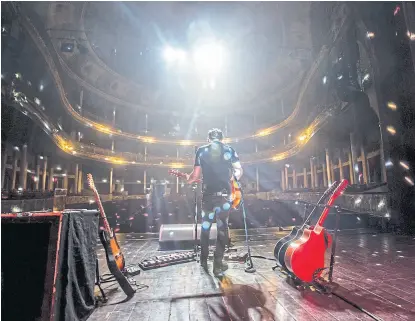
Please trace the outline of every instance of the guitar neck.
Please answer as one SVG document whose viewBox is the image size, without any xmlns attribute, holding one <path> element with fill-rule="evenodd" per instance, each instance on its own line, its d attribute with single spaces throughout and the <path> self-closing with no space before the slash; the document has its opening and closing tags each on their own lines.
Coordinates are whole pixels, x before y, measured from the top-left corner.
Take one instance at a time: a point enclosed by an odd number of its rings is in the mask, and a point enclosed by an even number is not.
<svg viewBox="0 0 415 321">
<path fill-rule="evenodd" d="M 101 200 L 99 195 L 97 191 L 94 191 L 94 195 L 102 218 L 105 230 L 110 234 L 111 234 L 111 229 L 107 219 L 106 216 Z"/>
<path fill-rule="evenodd" d="M 345 179 L 341 181 L 341 182 L 327 203 L 327 207 L 325 207 L 316 225 L 316 227 L 318 226 L 322 226 L 324 223 L 326 218 L 329 213 L 331 207 L 339 196 L 340 196 L 347 186 L 348 185 L 348 181 Z"/>
</svg>

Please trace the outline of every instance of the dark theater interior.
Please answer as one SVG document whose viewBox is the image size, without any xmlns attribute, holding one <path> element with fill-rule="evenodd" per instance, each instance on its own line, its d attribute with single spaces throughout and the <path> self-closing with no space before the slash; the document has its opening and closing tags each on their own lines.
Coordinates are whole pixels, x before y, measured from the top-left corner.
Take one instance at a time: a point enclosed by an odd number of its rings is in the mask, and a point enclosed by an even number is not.
<svg viewBox="0 0 415 321">
<path fill-rule="evenodd" d="M 213 2 L 169 2 L 1 1 L 1 319 L 7 321 L 246 321 L 415 320 L 415 4 L 411 2 L 299 2 L 293 1 Z"/>
</svg>

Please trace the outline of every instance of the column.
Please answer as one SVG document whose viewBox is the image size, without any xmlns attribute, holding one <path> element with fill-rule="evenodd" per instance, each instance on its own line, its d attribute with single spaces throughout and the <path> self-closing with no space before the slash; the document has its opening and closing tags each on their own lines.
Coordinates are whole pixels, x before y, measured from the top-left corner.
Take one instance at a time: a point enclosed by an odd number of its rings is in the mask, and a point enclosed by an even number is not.
<svg viewBox="0 0 415 321">
<path fill-rule="evenodd" d="M 319 181 L 317 173 L 317 163 L 316 165 L 314 159 L 313 161 L 314 177 L 314 187 L 317 188 L 319 187 Z"/>
<path fill-rule="evenodd" d="M 20 166 L 20 179 L 23 190 L 26 190 L 27 186 L 27 146 L 25 143 L 22 148 L 22 156 Z"/>
<path fill-rule="evenodd" d="M 354 171 L 352 157 L 351 151 L 348 151 L 349 168 L 349 174 L 350 180 L 350 184 L 355 184 L 354 181 L 355 183 L 354 177 L 354 173 L 353 173 Z"/>
<path fill-rule="evenodd" d="M 18 159 L 17 157 L 18 155 L 16 151 L 14 154 L 12 169 L 12 179 L 11 188 L 12 190 L 16 189 L 16 183 L 17 167 Z"/>
<path fill-rule="evenodd" d="M 281 190 L 284 191 L 285 191 L 286 187 L 285 189 L 285 183 L 284 170 L 281 170 Z"/>
<path fill-rule="evenodd" d="M 359 155 L 358 148 L 358 144 L 357 139 L 355 133 L 351 132 L 353 133 L 350 133 L 351 158 L 352 162 L 351 166 L 353 170 L 353 180 L 355 184 L 358 184 L 359 180 L 358 181 L 359 175 L 359 171 L 356 171 L 355 168 L 358 168 L 358 153 Z"/>
<path fill-rule="evenodd" d="M 260 191 L 259 178 L 259 169 L 257 165 L 256 168 L 256 191 L 258 192 Z"/>
<path fill-rule="evenodd" d="M 1 187 L 4 188 L 5 181 L 5 177 L 7 161 L 7 146 L 2 154 L 3 158 L 2 160 L 1 175 Z"/>
<path fill-rule="evenodd" d="M 343 166 L 341 155 L 340 155 L 338 160 L 338 164 L 340 176 L 340 181 L 344 179 Z"/>
<path fill-rule="evenodd" d="M 109 194 L 112 195 L 113 191 L 113 168 L 110 168 L 109 183 Z"/>
<path fill-rule="evenodd" d="M 125 181 L 123 177 L 121 180 L 120 188 L 120 192 L 124 192 L 125 191 L 124 184 Z"/>
<path fill-rule="evenodd" d="M 304 167 L 303 172 L 304 183 L 303 184 L 304 188 L 308 188 L 308 184 L 307 173 L 307 169 L 308 168 Z"/>
<path fill-rule="evenodd" d="M 83 183 L 83 174 L 82 169 L 80 169 L 78 175 L 78 194 L 81 194 L 82 193 Z"/>
<path fill-rule="evenodd" d="M 326 171 L 327 173 L 326 166 L 325 164 L 322 164 L 322 169 L 323 179 L 323 183 L 324 187 L 327 187 L 328 186 L 327 181 L 327 176 Z"/>
<path fill-rule="evenodd" d="M 294 168 L 292 173 L 293 181 L 293 189 L 296 189 L 297 187 L 297 180 L 296 171 Z"/>
<path fill-rule="evenodd" d="M 176 194 L 179 194 L 179 177 L 176 177 Z M 177 162 L 180 162 L 178 161 L 179 159 L 179 149 L 178 146 L 176 150 Z M 226 128 L 225 126 L 225 130 L 226 132 Z"/>
<path fill-rule="evenodd" d="M 63 177 L 63 189 L 69 190 L 68 189 L 68 171 L 66 170 L 64 170 Z"/>
<path fill-rule="evenodd" d="M 78 188 L 78 174 L 79 166 L 76 162 L 75 166 L 74 177 L 74 193 L 77 194 Z"/>
<path fill-rule="evenodd" d="M 289 186 L 288 175 L 288 169 L 285 165 L 284 172 L 285 170 L 285 189 L 288 190 L 289 190 Z"/>
<path fill-rule="evenodd" d="M 367 159 L 365 151 L 363 145 L 361 146 L 361 150 L 362 168 L 363 180 L 365 184 L 368 184 L 368 176 L 367 163 Z"/>
<path fill-rule="evenodd" d="M 44 156 L 43 168 L 42 181 L 42 186 L 41 190 L 44 191 L 45 191 L 46 187 L 46 183 L 47 169 L 47 158 L 48 157 Z"/>
<path fill-rule="evenodd" d="M 143 185 L 144 190 L 144 194 L 147 194 L 147 190 L 146 186 L 147 182 L 147 173 L 145 169 L 144 171 Z M 146 163 L 147 157 L 147 146 L 145 146 L 144 151 L 144 160 Z M 146 132 L 147 134 L 147 129 Z"/>
<path fill-rule="evenodd" d="M 330 154 L 329 149 L 326 149 L 326 164 L 327 180 L 328 184 L 331 184 L 332 182 L 333 177 L 332 176 L 332 170 Z M 329 185 L 324 184 L 327 186 Z"/>
<path fill-rule="evenodd" d="M 314 188 L 315 188 L 315 180 L 314 165 L 313 158 L 310 158 L 310 164 L 311 180 L 311 186 L 309 187 Z"/>
<path fill-rule="evenodd" d="M 39 190 L 40 172 L 40 165 L 39 163 L 36 165 L 36 169 L 35 184 L 35 190 Z M 37 161 L 39 162 L 39 160 Z"/>
<path fill-rule="evenodd" d="M 49 191 L 53 190 L 54 186 L 54 170 L 53 166 L 50 166 L 49 176 L 49 180 L 48 189 Z"/>
<path fill-rule="evenodd" d="M 256 168 L 256 172 L 255 170 L 256 178 L 256 191 L 259 192 L 259 187 L 260 189 L 259 182 L 259 169 L 257 165 Z M 257 154 L 258 150 L 258 146 L 256 140 L 255 142 L 255 151 Z M 256 118 L 255 119 L 256 121 Z"/>
</svg>

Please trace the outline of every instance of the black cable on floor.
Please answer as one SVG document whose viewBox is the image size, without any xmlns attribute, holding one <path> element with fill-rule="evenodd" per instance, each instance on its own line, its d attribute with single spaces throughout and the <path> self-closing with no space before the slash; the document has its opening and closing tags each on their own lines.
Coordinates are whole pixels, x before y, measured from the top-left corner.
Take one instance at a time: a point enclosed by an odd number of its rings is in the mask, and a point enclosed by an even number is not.
<svg viewBox="0 0 415 321">
<path fill-rule="evenodd" d="M 251 255 L 252 258 L 256 258 L 268 260 L 273 261 L 278 261 L 274 258 L 270 258 L 262 256 L 256 255 Z"/>
<path fill-rule="evenodd" d="M 342 300 L 351 305 L 360 311 L 364 313 L 373 319 L 377 321 L 383 321 L 382 319 L 371 313 L 358 305 L 354 303 L 348 299 L 334 292 L 330 293 Z"/>
</svg>

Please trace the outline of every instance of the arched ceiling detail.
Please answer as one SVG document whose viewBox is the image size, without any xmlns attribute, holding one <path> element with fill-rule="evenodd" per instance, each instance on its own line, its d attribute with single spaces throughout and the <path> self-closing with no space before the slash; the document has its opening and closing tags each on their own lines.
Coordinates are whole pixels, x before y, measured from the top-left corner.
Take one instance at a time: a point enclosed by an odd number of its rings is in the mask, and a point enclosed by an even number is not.
<svg viewBox="0 0 415 321">
<path fill-rule="evenodd" d="M 282 92 L 295 88 L 299 83 L 310 63 L 309 50 L 312 46 L 309 42 L 309 3 L 300 5 L 286 4 L 282 10 L 275 4 L 274 13 L 278 16 L 283 16 L 278 30 L 265 32 L 271 22 L 263 18 L 263 29 L 253 28 L 249 25 L 258 25 L 263 8 L 258 4 L 254 6 L 241 5 L 236 12 L 238 16 L 232 21 L 236 29 L 241 23 L 245 23 L 245 29 L 239 32 L 241 39 L 238 45 L 239 50 L 244 50 L 244 45 L 250 47 L 265 47 L 271 41 L 270 34 L 274 33 L 279 36 L 277 41 L 281 42 L 281 48 L 273 53 L 261 51 L 264 55 L 263 59 L 269 60 L 271 64 L 265 68 L 263 74 L 252 82 L 242 83 L 235 92 L 225 90 L 221 93 L 218 89 L 214 95 L 198 95 L 189 99 L 190 103 L 196 101 L 202 104 L 209 105 L 216 111 L 234 111 L 235 105 L 239 110 L 244 107 L 251 108 L 253 104 L 258 105 L 258 97 L 265 97 L 269 102 L 269 94 L 279 98 Z M 113 97 L 123 105 L 127 107 L 137 108 L 151 112 L 157 112 L 169 96 L 159 90 L 130 79 L 111 69 L 104 60 L 95 53 L 94 49 L 89 41 L 90 33 L 85 33 L 83 28 L 85 15 L 90 4 L 75 2 L 50 3 L 47 18 L 47 29 L 55 48 L 63 63 L 81 80 L 81 84 L 91 90 L 90 86 L 97 88 L 97 94 L 105 94 Z M 72 39 L 79 44 L 72 53 L 60 53 L 60 46 L 68 39 Z M 180 104 L 187 102 L 180 99 L 171 99 L 177 103 L 168 106 L 169 110 L 180 111 Z M 180 91 L 172 93 L 173 97 L 181 96 Z M 269 7 L 264 8 L 269 11 Z"/>
</svg>

